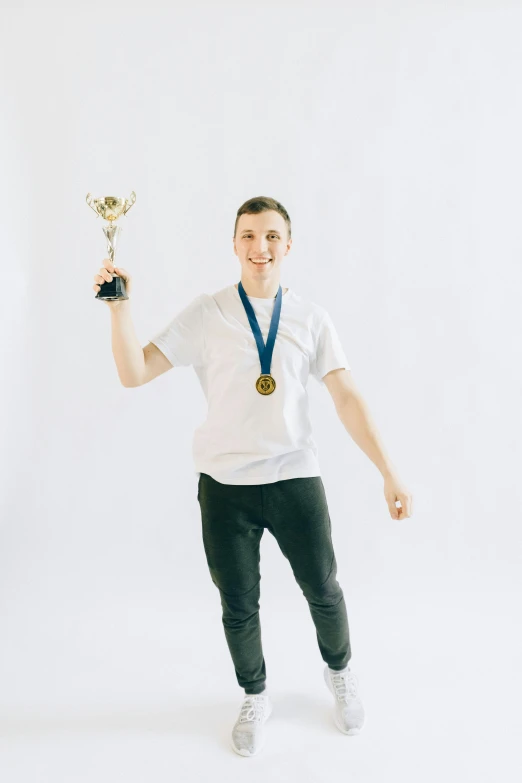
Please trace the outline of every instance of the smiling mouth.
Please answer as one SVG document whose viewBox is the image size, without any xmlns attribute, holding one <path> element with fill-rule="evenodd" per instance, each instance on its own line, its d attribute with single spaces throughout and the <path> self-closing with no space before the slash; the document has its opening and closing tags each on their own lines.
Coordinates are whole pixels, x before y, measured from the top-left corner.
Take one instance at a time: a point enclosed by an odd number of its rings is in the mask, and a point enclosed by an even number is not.
<svg viewBox="0 0 522 783">
<path fill-rule="evenodd" d="M 249 259 L 251 262 L 252 263 L 256 265 L 261 266 L 271 262 L 271 259 L 267 259 L 256 261 L 258 260 Z"/>
</svg>

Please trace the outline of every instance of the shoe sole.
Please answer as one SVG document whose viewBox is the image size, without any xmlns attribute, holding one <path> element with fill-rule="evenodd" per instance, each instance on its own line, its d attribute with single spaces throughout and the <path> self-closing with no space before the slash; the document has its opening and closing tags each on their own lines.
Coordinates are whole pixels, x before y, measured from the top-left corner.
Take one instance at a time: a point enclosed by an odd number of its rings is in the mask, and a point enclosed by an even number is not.
<svg viewBox="0 0 522 783">
<path fill-rule="evenodd" d="M 244 749 L 239 749 L 235 746 L 232 735 L 230 737 L 230 744 L 235 753 L 243 757 L 251 757 L 257 755 L 263 748 L 265 743 L 265 739 L 255 752 L 251 753 Z M 262 721 L 262 725 L 264 725 L 272 713 L 273 707 L 272 703 L 269 702 L 264 720 Z"/>
<path fill-rule="evenodd" d="M 336 726 L 343 734 L 351 736 L 358 735 L 361 731 L 364 725 L 360 727 L 355 727 L 351 729 L 347 730 L 339 724 L 336 711 L 334 713 L 333 718 Z M 330 692 L 335 698 L 335 693 L 332 688 L 329 678 L 328 673 L 328 666 L 324 670 L 324 676 L 325 682 Z"/>
</svg>

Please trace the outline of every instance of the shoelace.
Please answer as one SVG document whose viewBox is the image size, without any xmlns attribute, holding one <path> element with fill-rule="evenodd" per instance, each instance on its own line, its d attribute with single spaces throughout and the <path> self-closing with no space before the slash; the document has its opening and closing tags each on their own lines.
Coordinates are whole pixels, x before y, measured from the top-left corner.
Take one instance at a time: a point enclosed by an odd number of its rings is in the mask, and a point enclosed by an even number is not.
<svg viewBox="0 0 522 783">
<path fill-rule="evenodd" d="M 239 722 L 256 721 L 260 721 L 264 713 L 265 697 L 256 694 L 245 697 L 241 710 Z"/>
<path fill-rule="evenodd" d="M 335 675 L 331 675 L 332 682 L 335 690 L 337 699 L 340 701 L 345 700 L 349 696 L 357 699 L 357 688 L 355 675 L 349 671 L 336 673 Z"/>
</svg>

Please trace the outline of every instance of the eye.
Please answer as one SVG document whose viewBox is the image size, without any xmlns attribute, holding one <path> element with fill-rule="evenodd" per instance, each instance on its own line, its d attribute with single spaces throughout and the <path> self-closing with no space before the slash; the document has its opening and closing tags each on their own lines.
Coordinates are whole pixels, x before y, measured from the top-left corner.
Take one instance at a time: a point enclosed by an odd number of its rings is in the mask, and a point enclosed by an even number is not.
<svg viewBox="0 0 522 783">
<path fill-rule="evenodd" d="M 276 234 L 272 234 L 269 236 L 275 237 L 277 239 L 280 237 Z M 248 235 L 243 235 L 243 238 L 246 238 L 251 236 L 251 234 L 246 234 Z"/>
</svg>

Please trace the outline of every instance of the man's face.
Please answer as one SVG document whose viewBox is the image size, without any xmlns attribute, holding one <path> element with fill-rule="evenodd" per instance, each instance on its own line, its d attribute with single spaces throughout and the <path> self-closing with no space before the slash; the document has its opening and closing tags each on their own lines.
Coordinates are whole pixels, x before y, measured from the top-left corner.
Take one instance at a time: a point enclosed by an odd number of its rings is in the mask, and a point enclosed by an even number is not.
<svg viewBox="0 0 522 783">
<path fill-rule="evenodd" d="M 292 242 L 287 237 L 288 231 L 286 222 L 281 214 L 273 210 L 253 214 L 241 214 L 237 224 L 236 235 L 234 239 L 234 251 L 240 261 L 242 269 L 242 277 L 260 281 L 279 280 L 281 263 L 284 256 L 289 252 Z M 269 259 L 267 263 L 254 263 L 262 259 Z"/>
</svg>

